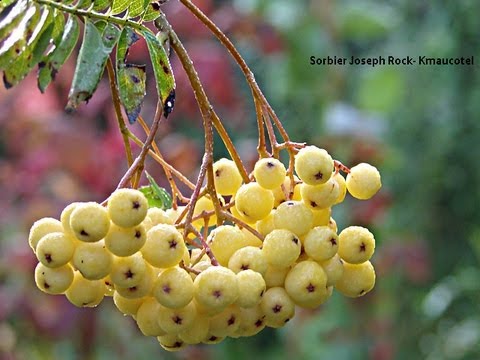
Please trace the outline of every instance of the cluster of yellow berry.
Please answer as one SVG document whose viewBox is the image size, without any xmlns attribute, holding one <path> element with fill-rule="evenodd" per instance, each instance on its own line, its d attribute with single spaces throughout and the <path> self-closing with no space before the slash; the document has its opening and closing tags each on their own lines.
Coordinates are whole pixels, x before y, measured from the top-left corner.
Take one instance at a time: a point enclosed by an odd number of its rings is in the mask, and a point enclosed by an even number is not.
<svg viewBox="0 0 480 360">
<path fill-rule="evenodd" d="M 274 158 L 262 158 L 255 165 L 252 182 L 244 183 L 233 160 L 221 159 L 213 164 L 215 186 L 222 207 L 238 220 L 205 229 L 204 215 L 208 214 L 209 225 L 217 223 L 212 200 L 206 195 L 199 198 L 194 209 L 193 226 L 206 236 L 203 248 L 190 235 L 186 237 L 177 223 L 185 213 L 184 206 L 173 209 L 148 208 L 148 201 L 141 191 L 130 189 L 118 189 L 109 197 L 107 207 L 92 202 L 71 204 L 64 209 L 60 219 L 44 218 L 34 223 L 29 233 L 29 243 L 39 261 L 35 271 L 35 280 L 39 289 L 50 294 L 63 294 L 76 306 L 96 306 L 107 296 L 112 296 L 116 306 L 123 314 L 132 315 L 143 335 L 156 337 L 163 348 L 171 351 L 180 349 L 189 344 L 216 343 L 227 337 L 253 336 L 266 326 L 276 328 L 281 327 L 295 315 L 295 307 L 315 308 L 327 300 L 335 289 L 349 297 L 363 296 L 373 288 L 376 274 L 369 260 L 375 249 L 375 238 L 366 228 L 355 226 L 347 227 L 337 235 L 337 226 L 331 215 L 331 207 L 343 201 L 347 192 L 359 199 L 368 199 L 381 188 L 380 174 L 373 166 L 363 163 L 349 169 L 341 165 L 337 166 L 326 150 L 307 145 L 295 155 L 295 177 L 289 176 L 282 162 Z M 347 173 L 346 180 L 339 171 L 340 166 Z"/>
</svg>

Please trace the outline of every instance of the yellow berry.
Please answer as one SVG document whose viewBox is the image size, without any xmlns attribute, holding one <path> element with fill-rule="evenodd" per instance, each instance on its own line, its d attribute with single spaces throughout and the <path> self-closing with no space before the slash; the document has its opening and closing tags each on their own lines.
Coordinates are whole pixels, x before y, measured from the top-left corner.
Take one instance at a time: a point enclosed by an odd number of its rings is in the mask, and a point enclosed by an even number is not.
<svg viewBox="0 0 480 360">
<path fill-rule="evenodd" d="M 72 238 L 62 232 L 55 232 L 47 234 L 41 238 L 36 247 L 36 255 L 38 260 L 47 267 L 53 268 L 62 266 L 66 264 L 71 260 L 75 250 L 75 244 Z"/>
<path fill-rule="evenodd" d="M 137 316 L 136 315 L 139 308 L 142 304 L 144 302 L 145 298 L 133 298 L 133 299 L 122 297 L 116 290 L 113 295 L 113 300 L 115 305 L 119 311 L 125 315 Z"/>
<path fill-rule="evenodd" d="M 264 279 L 261 274 L 255 271 L 251 270 L 245 270 L 237 273 L 237 278 L 239 291 L 239 295 L 236 304 L 241 307 L 246 308 L 250 308 L 255 306 L 259 304 L 266 290 L 266 284 Z"/>
<path fill-rule="evenodd" d="M 72 213 L 75 208 L 84 203 L 78 202 L 74 202 L 65 207 L 62 212 L 60 218 L 61 223 L 63 228 L 63 232 L 64 232 L 69 235 L 75 237 L 75 235 L 73 231 L 70 226 L 70 218 Z"/>
<path fill-rule="evenodd" d="M 285 176 L 283 183 L 279 186 L 272 190 L 274 197 L 274 208 L 278 207 L 282 203 L 286 201 L 291 190 L 290 186 L 291 180 L 289 176 Z M 291 200 L 297 201 L 301 200 L 300 189 L 299 185 L 294 185 L 293 194 Z M 294 182 L 298 182 L 299 178 L 296 176 L 294 176 Z"/>
<path fill-rule="evenodd" d="M 232 270 L 236 273 L 246 270 L 250 269 L 255 271 L 261 274 L 265 273 L 267 269 L 267 262 L 264 256 L 263 252 L 260 248 L 251 246 L 247 246 L 237 250 L 230 258 L 228 264 L 228 268 Z"/>
<path fill-rule="evenodd" d="M 317 209 L 319 210 L 312 209 L 313 218 L 313 222 L 312 227 L 321 226 L 328 226 L 330 220 L 331 214 L 331 208 L 326 208 L 322 209 Z"/>
<path fill-rule="evenodd" d="M 334 181 L 338 184 L 339 190 L 339 194 L 334 204 L 337 204 L 343 202 L 346 195 L 347 190 L 346 185 L 346 181 L 344 177 L 338 172 L 332 176 L 332 177 Z"/>
<path fill-rule="evenodd" d="M 78 307 L 95 307 L 103 300 L 105 292 L 105 283 L 101 280 L 87 280 L 78 272 L 79 271 L 75 272 L 73 281 L 69 288 L 66 290 L 65 294 L 68 300 L 74 305 Z"/>
<path fill-rule="evenodd" d="M 223 195 L 231 195 L 235 194 L 242 184 L 243 180 L 234 162 L 227 159 L 223 158 L 213 163 L 214 181 L 215 187 L 218 194 Z"/>
<path fill-rule="evenodd" d="M 129 228 L 120 227 L 112 222 L 108 233 L 105 238 L 105 245 L 110 252 L 117 256 L 129 256 L 140 250 L 146 242 L 146 232 L 143 223 Z"/>
<path fill-rule="evenodd" d="M 167 351 L 172 352 L 178 351 L 186 347 L 187 344 L 181 340 L 178 334 L 164 334 L 166 335 L 158 336 L 157 339 L 160 345 L 163 349 Z"/>
<path fill-rule="evenodd" d="M 256 162 L 253 173 L 256 181 L 260 186 L 266 189 L 272 190 L 278 187 L 280 187 L 284 180 L 286 175 L 286 171 L 285 167 L 282 162 L 277 159 L 273 158 L 262 158 Z"/>
<path fill-rule="evenodd" d="M 192 278 L 185 270 L 176 266 L 163 270 L 156 279 L 152 290 L 152 294 L 161 305 L 170 308 L 180 308 L 186 306 L 192 300 L 194 293 L 194 287 Z"/>
<path fill-rule="evenodd" d="M 194 281 L 195 293 L 194 295 L 197 302 L 201 305 L 207 308 L 211 308 L 222 309 L 235 302 L 238 297 L 238 285 L 236 275 L 234 272 L 227 268 L 220 266 L 212 266 L 205 270 L 196 277 Z"/>
<path fill-rule="evenodd" d="M 342 277 L 343 273 L 343 262 L 339 255 L 337 254 L 331 258 L 320 263 L 324 271 L 327 276 L 327 286 L 335 285 L 338 280 Z"/>
<path fill-rule="evenodd" d="M 152 290 L 154 279 L 155 274 L 151 266 L 147 265 L 145 273 L 142 277 L 139 283 L 133 286 L 127 287 L 121 287 L 117 285 L 115 288 L 118 293 L 122 296 L 129 299 L 142 298 L 150 294 Z"/>
<path fill-rule="evenodd" d="M 219 337 L 224 337 L 233 335 L 239 327 L 240 323 L 240 308 L 236 305 L 231 305 L 226 307 L 223 311 L 216 315 L 211 317 L 209 327 L 209 334 Z"/>
<path fill-rule="evenodd" d="M 338 253 L 342 259 L 349 263 L 354 264 L 362 263 L 370 259 L 374 252 L 375 248 L 375 240 L 373 234 L 366 228 L 358 226 L 351 226 L 346 228 L 340 233 L 338 238 L 339 242 Z"/>
<path fill-rule="evenodd" d="M 338 247 L 338 237 L 336 233 L 332 229 L 327 226 L 320 226 L 312 229 L 306 236 L 303 241 L 304 248 L 307 255 L 316 261 L 323 261 L 328 259 L 332 257 L 336 254 Z"/>
<path fill-rule="evenodd" d="M 381 182 L 381 178 L 380 174 L 377 169 L 373 166 L 369 164 L 365 163 L 360 163 L 350 169 L 346 179 L 346 187 L 349 193 L 354 197 L 358 199 L 365 200 L 370 198 L 378 192 L 382 185 Z"/>
<path fill-rule="evenodd" d="M 160 327 L 166 332 L 170 334 L 176 334 L 189 328 L 193 323 L 197 315 L 197 311 L 195 306 L 193 302 L 189 302 L 186 306 L 178 308 L 168 308 L 160 305 L 160 310 L 158 313 L 157 321 Z"/>
<path fill-rule="evenodd" d="M 324 183 L 319 185 L 314 185 L 302 184 L 301 189 L 301 194 L 303 202 L 310 208 L 313 210 L 328 208 L 335 204 L 340 195 L 340 190 L 339 185 L 332 177 Z"/>
<path fill-rule="evenodd" d="M 344 270 L 341 278 L 336 282 L 335 287 L 339 292 L 348 297 L 357 297 L 362 296 L 372 290 L 375 284 L 375 271 L 369 260 L 360 264 L 350 264 L 346 262 L 343 263 Z"/>
<path fill-rule="evenodd" d="M 41 263 L 38 263 L 35 269 L 35 281 L 38 288 L 42 291 L 48 294 L 61 294 L 65 292 L 70 286 L 73 282 L 74 274 L 72 267 L 68 264 L 55 268 L 51 268 L 47 267 Z"/>
<path fill-rule="evenodd" d="M 239 327 L 234 335 L 235 337 L 244 336 L 252 336 L 258 333 L 265 328 L 265 315 L 260 305 L 249 308 L 240 308 L 240 323 Z"/>
<path fill-rule="evenodd" d="M 278 267 L 287 267 L 293 264 L 297 259 L 301 251 L 301 245 L 300 241 L 296 235 L 288 230 L 280 229 L 275 229 L 265 237 L 262 252 L 263 252 L 268 264 Z"/>
<path fill-rule="evenodd" d="M 216 258 L 219 263 L 224 266 L 227 266 L 230 258 L 234 252 L 243 247 L 244 247 L 246 242 L 245 237 L 241 230 L 236 227 L 229 225 L 221 225 L 212 230 L 208 237 L 207 242 Z"/>
<path fill-rule="evenodd" d="M 141 191 L 134 189 L 122 188 L 114 191 L 108 200 L 107 209 L 108 207 L 108 213 L 113 223 L 121 227 L 132 227 L 140 224 L 146 217 L 148 209 L 148 201 Z"/>
<path fill-rule="evenodd" d="M 294 302 L 301 307 L 310 308 L 317 307 L 327 299 L 327 288 L 326 290 L 327 277 L 321 266 L 317 262 L 308 260 L 297 263 L 288 273 L 285 280 L 285 289 Z"/>
<path fill-rule="evenodd" d="M 277 328 L 284 326 L 295 314 L 295 305 L 293 301 L 289 296 L 284 288 L 280 287 L 272 287 L 267 290 L 264 295 L 260 304 L 262 310 L 265 315 L 266 326 Z"/>
<path fill-rule="evenodd" d="M 274 199 L 272 192 L 269 190 L 262 188 L 258 183 L 250 182 L 250 183 L 242 185 L 238 190 L 235 196 L 235 206 L 240 214 L 252 222 L 260 220 L 268 216 L 273 207 Z"/>
<path fill-rule="evenodd" d="M 273 230 L 275 229 L 274 218 L 274 214 L 276 210 L 272 210 L 268 216 L 256 222 L 256 229 L 261 235 L 265 236 Z"/>
<path fill-rule="evenodd" d="M 155 299 L 151 297 L 146 297 L 138 309 L 135 318 L 137 325 L 144 336 L 162 336 L 166 334 L 166 331 L 161 328 L 157 321 L 159 314 L 161 310 L 161 306 Z"/>
<path fill-rule="evenodd" d="M 333 160 L 326 150 L 313 146 L 307 146 L 299 151 L 295 157 L 295 170 L 300 179 L 305 183 L 311 185 L 319 185 L 328 181 L 332 174 L 334 166 Z"/>
<path fill-rule="evenodd" d="M 70 216 L 70 227 L 77 239 L 87 242 L 96 242 L 103 238 L 107 235 L 110 225 L 109 217 L 106 209 L 99 204 L 92 202 L 87 203 L 83 203 L 76 206 L 73 210 Z"/>
<path fill-rule="evenodd" d="M 285 278 L 290 269 L 290 267 L 278 267 L 270 265 L 268 265 L 267 270 L 264 276 L 264 277 L 267 287 L 282 287 L 284 284 Z"/>
<path fill-rule="evenodd" d="M 139 284 L 145 274 L 147 270 L 147 264 L 139 252 L 127 257 L 119 257 L 113 256 L 112 269 L 110 275 L 111 279 L 115 286 L 127 288 L 135 286 Z"/>
<path fill-rule="evenodd" d="M 147 212 L 147 218 L 149 218 L 151 222 L 152 226 L 154 226 L 160 224 L 168 224 L 173 225 L 174 221 L 175 220 L 171 218 L 167 212 L 159 208 L 153 207 L 154 208 L 149 208 Z"/>
<path fill-rule="evenodd" d="M 185 249 L 185 244 L 182 236 L 178 230 L 172 225 L 164 224 L 160 224 L 153 227 L 148 231 L 146 243 L 142 248 L 141 251 L 145 260 L 153 266 L 161 268 L 165 268 L 177 265 L 183 257 Z"/>
<path fill-rule="evenodd" d="M 245 246 L 250 246 L 261 247 L 263 243 L 259 238 L 246 228 L 242 228 L 241 230 L 244 235 L 245 242 Z"/>
<path fill-rule="evenodd" d="M 46 217 L 36 221 L 32 226 L 30 230 L 28 239 L 31 249 L 35 252 L 38 243 L 42 237 L 50 233 L 57 232 L 63 232 L 62 223 L 56 219 L 50 217 Z"/>
<path fill-rule="evenodd" d="M 275 228 L 288 230 L 296 234 L 297 236 L 301 236 L 307 233 L 311 229 L 313 222 L 313 216 L 310 209 L 301 201 L 288 201 L 279 205 L 273 215 Z"/>
<path fill-rule="evenodd" d="M 206 339 L 209 331 L 209 327 L 210 319 L 205 315 L 197 313 L 195 320 L 188 329 L 179 332 L 178 336 L 181 340 L 187 344 L 197 344 L 201 342 Z"/>
<path fill-rule="evenodd" d="M 89 243 L 81 242 L 76 248 L 72 259 L 72 263 L 79 272 L 88 280 L 98 280 L 108 276 L 112 268 L 113 256 L 106 248 L 103 240 L 93 243 Z"/>
</svg>

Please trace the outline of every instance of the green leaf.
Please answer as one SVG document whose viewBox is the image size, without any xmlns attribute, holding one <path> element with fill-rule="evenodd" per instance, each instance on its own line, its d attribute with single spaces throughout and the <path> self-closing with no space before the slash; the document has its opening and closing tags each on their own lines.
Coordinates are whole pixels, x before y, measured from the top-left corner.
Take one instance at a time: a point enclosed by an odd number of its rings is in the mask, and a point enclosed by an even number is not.
<svg viewBox="0 0 480 360">
<path fill-rule="evenodd" d="M 4 39 L 4 37 L 10 33 L 21 21 L 25 15 L 25 12 L 28 6 L 27 1 L 25 0 L 21 0 L 17 2 L 12 4 L 8 8 L 2 9 L 2 13 L 0 15 L 0 39 Z"/>
<path fill-rule="evenodd" d="M 39 20 L 34 29 L 32 29 L 32 33 L 26 47 L 9 67 L 4 72 L 3 80 L 6 88 L 14 86 L 20 82 L 42 58 L 43 54 L 50 42 L 52 33 L 55 25 L 54 21 L 54 9 L 44 7 Z"/>
<path fill-rule="evenodd" d="M 133 18 L 139 16 L 144 13 L 147 9 L 149 4 L 149 0 L 136 0 L 132 1 L 129 7 L 129 17 Z"/>
<path fill-rule="evenodd" d="M 76 45 L 79 35 L 79 26 L 76 17 L 70 16 L 67 21 L 63 35 L 60 41 L 52 52 L 41 62 L 38 77 L 38 86 L 42 93 L 46 88 L 55 77 L 55 75 L 68 58 Z"/>
<path fill-rule="evenodd" d="M 146 176 L 150 184 L 151 185 L 140 187 L 139 189 L 146 197 L 148 201 L 149 207 L 156 207 L 161 208 L 163 211 L 172 207 L 172 198 L 165 189 L 160 187 L 150 175 L 146 172 Z"/>
<path fill-rule="evenodd" d="M 128 117 L 130 124 L 134 123 L 140 112 L 143 101 L 146 94 L 146 74 L 144 65 L 127 64 L 126 59 L 129 47 L 133 45 L 140 37 L 131 29 L 127 27 L 122 31 L 117 48 L 117 53 L 116 57 L 117 61 L 117 81 L 119 89 L 120 98 Z"/>
<path fill-rule="evenodd" d="M 15 1 L 19 2 L 21 1 L 13 0 L 2 0 L 0 3 L 0 12 L 3 12 L 4 10 L 5 9 L 14 3 Z M 0 17 L 1 19 L 1 15 Z"/>
<path fill-rule="evenodd" d="M 116 43 L 120 35 L 120 30 L 114 25 L 110 23 L 106 24 L 102 21 L 95 24 L 87 18 L 85 21 L 85 29 L 83 42 L 77 59 L 77 63 L 71 88 L 69 93 L 66 111 L 72 111 L 77 108 L 80 103 L 89 100 L 96 89 L 103 74 L 106 62 Z"/>
<path fill-rule="evenodd" d="M 121 13 L 129 8 L 130 2 L 129 0 L 113 0 L 112 6 L 111 9 L 111 14 L 115 15 Z"/>
<path fill-rule="evenodd" d="M 152 21 L 156 19 L 160 16 L 160 12 L 159 8 L 157 4 L 152 2 L 153 3 L 150 3 L 147 9 L 143 15 L 142 17 L 142 21 L 145 22 Z"/>
<path fill-rule="evenodd" d="M 175 81 L 167 53 L 161 43 L 154 34 L 147 30 L 143 30 L 142 34 L 145 38 L 150 55 L 155 77 L 158 96 L 163 106 L 163 113 L 166 118 L 173 109 L 175 98 Z"/>
<path fill-rule="evenodd" d="M 76 3 L 75 8 L 82 9 L 86 9 L 90 7 L 92 3 L 92 0 L 79 0 L 77 4 Z"/>
<path fill-rule="evenodd" d="M 98 11 L 102 11 L 106 9 L 112 5 L 112 0 L 94 0 L 94 5 L 93 10 Z"/>
</svg>

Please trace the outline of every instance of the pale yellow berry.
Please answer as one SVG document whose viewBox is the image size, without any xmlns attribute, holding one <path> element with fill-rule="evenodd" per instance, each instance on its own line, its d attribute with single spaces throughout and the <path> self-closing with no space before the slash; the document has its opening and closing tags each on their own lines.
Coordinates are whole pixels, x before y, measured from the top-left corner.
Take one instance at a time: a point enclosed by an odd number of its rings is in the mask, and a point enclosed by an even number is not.
<svg viewBox="0 0 480 360">
<path fill-rule="evenodd" d="M 317 185 L 325 183 L 331 177 L 334 167 L 333 160 L 326 150 L 313 146 L 307 146 L 299 151 L 295 157 L 295 170 L 300 179 L 305 183 L 311 185 Z"/>
<path fill-rule="evenodd" d="M 276 229 L 268 234 L 265 238 L 262 250 L 266 259 L 268 264 L 278 267 L 287 267 L 293 264 L 297 259 L 301 251 L 301 242 L 295 234 L 287 230 L 281 229 Z"/>
<path fill-rule="evenodd" d="M 115 290 L 115 286 L 109 275 L 107 275 L 102 279 L 105 285 L 105 296 L 112 297 L 113 297 Z"/>
<path fill-rule="evenodd" d="M 358 264 L 369 260 L 373 254 L 375 249 L 375 240 L 373 234 L 366 228 L 358 226 L 351 226 L 346 228 L 340 233 L 338 238 L 339 242 L 338 253 L 342 259 L 351 264 Z"/>
<path fill-rule="evenodd" d="M 105 238 L 105 245 L 110 252 L 117 256 L 129 256 L 140 250 L 146 242 L 146 232 L 143 224 L 135 225 L 137 226 L 127 228 L 121 227 L 112 222 L 108 233 Z"/>
<path fill-rule="evenodd" d="M 263 219 L 256 222 L 256 229 L 261 235 L 265 236 L 269 233 L 275 229 L 274 218 L 274 214 L 276 210 L 272 210 L 268 216 Z"/>
<path fill-rule="evenodd" d="M 289 296 L 284 288 L 280 287 L 272 287 L 267 290 L 264 295 L 260 304 L 262 312 L 265 314 L 265 320 L 266 326 L 277 328 L 283 327 L 295 314 L 295 304 Z"/>
<path fill-rule="evenodd" d="M 291 184 L 291 180 L 289 176 L 286 176 L 282 184 L 271 191 L 273 192 L 274 198 L 274 208 L 278 207 L 282 203 L 288 200 L 290 191 L 292 190 L 290 184 Z M 298 185 L 294 185 L 292 198 L 289 200 L 300 201 L 301 199 L 300 188 Z M 294 175 L 294 183 L 300 181 L 298 177 Z"/>
<path fill-rule="evenodd" d="M 320 263 L 327 276 L 327 286 L 335 285 L 338 280 L 342 277 L 343 273 L 343 262 L 339 255 L 337 254 L 331 258 Z"/>
<path fill-rule="evenodd" d="M 195 205 L 193 216 L 195 217 L 207 213 L 213 213 L 208 217 L 208 222 L 209 226 L 215 225 L 217 221 L 217 217 L 214 211 L 215 211 L 214 203 L 208 195 L 206 195 L 199 198 L 198 199 Z M 194 221 L 193 224 L 198 228 L 205 226 L 205 218 L 201 218 Z M 223 202 L 223 199 L 218 201 Z"/>
<path fill-rule="evenodd" d="M 330 220 L 331 214 L 331 208 L 323 208 L 325 209 L 312 210 L 313 218 L 313 222 L 312 227 L 321 226 L 328 226 Z"/>
<path fill-rule="evenodd" d="M 381 182 L 381 178 L 380 174 L 377 169 L 373 166 L 369 164 L 365 163 L 360 163 L 350 169 L 346 179 L 346 186 L 349 193 L 354 197 L 358 199 L 365 200 L 370 198 L 378 192 L 382 185 Z"/>
<path fill-rule="evenodd" d="M 250 246 L 261 247 L 263 243 L 262 240 L 261 240 L 249 230 L 246 228 L 242 228 L 241 230 L 244 235 L 245 242 L 245 246 Z"/>
<path fill-rule="evenodd" d="M 194 281 L 195 293 L 194 295 L 197 302 L 201 305 L 207 308 L 213 308 L 220 309 L 234 303 L 238 297 L 238 285 L 236 275 L 234 272 L 229 269 L 219 266 L 212 266 L 205 270 L 196 277 Z"/>
<path fill-rule="evenodd" d="M 110 225 L 109 217 L 106 209 L 98 203 L 89 202 L 77 205 L 73 210 L 70 216 L 70 227 L 77 239 L 87 242 L 95 242 L 105 237 L 108 232 Z"/>
<path fill-rule="evenodd" d="M 228 261 L 235 251 L 245 246 L 246 242 L 245 237 L 241 230 L 236 227 L 229 225 L 222 225 L 212 230 L 208 237 L 207 241 L 214 255 L 219 263 L 224 266 L 228 266 Z"/>
<path fill-rule="evenodd" d="M 145 298 L 136 298 L 132 299 L 126 298 L 122 296 L 117 292 L 115 291 L 113 295 L 113 300 L 115 305 L 119 311 L 125 315 L 136 316 L 137 312 L 139 308 L 142 304 L 144 302 Z"/>
<path fill-rule="evenodd" d="M 235 196 L 235 206 L 239 213 L 252 222 L 260 220 L 266 217 L 271 212 L 274 202 L 274 198 L 271 191 L 263 188 L 258 184 L 254 182 L 250 182 L 250 183 L 242 185 L 238 190 Z"/>
<path fill-rule="evenodd" d="M 195 306 L 193 302 L 189 302 L 186 306 L 179 308 L 168 308 L 160 305 L 160 310 L 158 313 L 157 321 L 160 327 L 168 333 L 171 334 L 176 334 L 189 328 L 193 323 L 197 315 L 197 311 Z"/>
<path fill-rule="evenodd" d="M 260 305 L 249 308 L 240 308 L 240 323 L 239 327 L 236 332 L 233 336 L 236 337 L 244 336 L 246 337 L 255 335 L 265 328 L 265 315 L 262 310 Z"/>
<path fill-rule="evenodd" d="M 265 281 L 268 288 L 273 287 L 282 287 L 284 284 L 285 278 L 290 269 L 290 267 L 278 267 L 270 265 L 268 265 L 267 270 L 264 276 Z"/>
<path fill-rule="evenodd" d="M 157 339 L 161 347 L 165 350 L 171 352 L 179 351 L 186 347 L 187 345 L 186 343 L 182 341 L 178 335 L 179 334 L 164 334 L 166 335 L 158 336 Z"/>
<path fill-rule="evenodd" d="M 328 225 L 336 234 L 338 231 L 338 227 L 336 221 L 331 216 L 328 224 Z"/>
<path fill-rule="evenodd" d="M 307 206 L 313 210 L 328 208 L 335 204 L 340 195 L 340 189 L 338 184 L 332 177 L 326 182 L 319 185 L 314 185 L 302 184 L 301 189 L 302 200 Z"/>
<path fill-rule="evenodd" d="M 150 295 L 153 285 L 155 273 L 150 265 L 147 264 L 145 273 L 138 284 L 128 287 L 124 287 L 116 286 L 115 288 L 118 293 L 122 296 L 129 299 L 142 298 L 146 296 Z"/>
<path fill-rule="evenodd" d="M 146 243 L 144 245 L 141 250 L 142 254 L 146 261 L 150 263 L 153 266 L 161 268 L 165 268 L 177 265 L 183 257 L 185 249 L 185 244 L 182 236 L 178 230 L 172 225 L 164 224 L 160 224 L 153 227 L 148 231 Z"/>
<path fill-rule="evenodd" d="M 159 208 L 153 207 L 154 208 L 149 208 L 147 212 L 147 218 L 150 219 L 152 226 L 154 226 L 160 224 L 168 224 L 173 225 L 174 221 L 175 220 L 171 218 L 167 212 Z"/>
<path fill-rule="evenodd" d="M 72 213 L 75 208 L 84 203 L 78 202 L 74 202 L 65 207 L 62 212 L 60 218 L 61 223 L 63 227 L 63 232 L 71 236 L 75 236 L 74 232 L 73 231 L 70 226 L 70 218 Z"/>
<path fill-rule="evenodd" d="M 223 195 L 231 195 L 235 194 L 242 184 L 243 180 L 238 169 L 233 161 L 225 158 L 223 158 L 213 163 L 214 181 L 215 187 L 218 194 Z"/>
<path fill-rule="evenodd" d="M 311 229 L 313 222 L 313 216 L 310 209 L 301 201 L 288 201 L 279 205 L 273 215 L 275 228 L 288 230 L 296 234 L 297 236 L 301 236 L 307 233 Z"/>
<path fill-rule="evenodd" d="M 185 209 L 185 206 L 178 206 L 176 209 L 172 208 L 166 210 L 165 212 L 167 216 L 171 219 L 172 223 L 172 224 L 176 223 L 180 216 L 184 213 Z"/>
<path fill-rule="evenodd" d="M 103 300 L 105 292 L 105 283 L 101 280 L 87 280 L 78 272 L 79 271 L 75 272 L 73 281 L 69 288 L 66 290 L 65 294 L 68 300 L 74 305 L 78 307 L 96 307 Z"/>
<path fill-rule="evenodd" d="M 47 234 L 41 238 L 36 247 L 36 255 L 38 260 L 47 267 L 53 268 L 62 266 L 66 264 L 71 260 L 75 250 L 75 244 L 71 237 L 61 232 L 55 232 Z"/>
<path fill-rule="evenodd" d="M 127 257 L 119 257 L 113 256 L 112 269 L 110 275 L 111 279 L 115 286 L 127 288 L 135 286 L 140 283 L 147 270 L 147 265 L 141 254 L 137 252 L 137 253 Z"/>
<path fill-rule="evenodd" d="M 131 227 L 139 225 L 146 217 L 148 209 L 148 201 L 141 191 L 134 189 L 122 188 L 114 191 L 108 200 L 107 209 L 108 207 L 108 213 L 112 221 L 117 225 L 121 227 Z"/>
<path fill-rule="evenodd" d="M 143 335 L 148 336 L 161 336 L 166 334 L 166 331 L 161 328 L 157 320 L 161 309 L 161 305 L 155 299 L 151 297 L 146 297 L 137 310 L 135 317 L 136 323 Z"/>
<path fill-rule="evenodd" d="M 336 182 L 337 182 L 339 189 L 339 194 L 334 204 L 338 204 L 344 201 L 346 194 L 347 191 L 346 182 L 345 178 L 338 172 L 332 176 L 332 179 Z"/>
<path fill-rule="evenodd" d="M 178 333 L 178 337 L 184 342 L 191 345 L 198 344 L 207 338 L 209 332 L 209 328 L 210 318 L 205 315 L 197 313 L 197 316 L 194 321 L 189 328 Z"/>
<path fill-rule="evenodd" d="M 93 243 L 88 243 L 82 242 L 78 244 L 73 255 L 72 263 L 79 272 L 88 280 L 98 280 L 104 278 L 111 272 L 113 260 L 113 256 L 106 248 L 103 240 Z"/>
<path fill-rule="evenodd" d="M 335 287 L 339 292 L 348 297 L 357 297 L 362 296 L 372 290 L 375 284 L 375 278 L 376 278 L 374 269 L 369 260 L 360 264 L 350 264 L 346 262 L 343 263 L 344 270 L 341 278 L 336 282 Z"/>
<path fill-rule="evenodd" d="M 250 269 L 255 271 L 261 274 L 265 274 L 267 267 L 267 262 L 264 256 L 263 252 L 260 248 L 251 246 L 247 246 L 237 250 L 230 258 L 228 264 L 228 268 L 232 270 L 236 273 L 246 270 Z"/>
<path fill-rule="evenodd" d="M 239 295 L 236 304 L 241 307 L 246 308 L 250 308 L 255 306 L 259 304 L 261 300 L 266 289 L 266 284 L 264 279 L 261 274 L 255 271 L 251 270 L 245 270 L 237 273 L 237 278 L 239 291 Z"/>
<path fill-rule="evenodd" d="M 235 218 L 240 220 L 247 224 L 247 225 L 254 226 L 256 220 L 249 218 L 248 218 L 238 211 L 236 207 L 235 206 L 231 206 L 229 210 L 230 212 Z"/>
<path fill-rule="evenodd" d="M 207 255 L 207 259 L 200 261 L 197 263 L 192 267 L 195 271 L 202 272 L 208 268 L 212 266 L 210 259 L 209 259 Z M 194 281 L 197 275 L 196 274 L 192 272 L 190 275 L 191 276 Z"/>
<path fill-rule="evenodd" d="M 191 277 L 184 269 L 177 267 L 172 267 L 162 271 L 156 279 L 152 290 L 152 294 L 161 305 L 170 308 L 182 308 L 192 301 L 194 290 L 193 281 Z"/>
<path fill-rule="evenodd" d="M 332 257 L 337 253 L 338 245 L 338 237 L 336 233 L 332 229 L 327 226 L 320 226 L 312 229 L 306 236 L 303 241 L 304 249 L 307 255 L 316 261 L 324 261 Z"/>
<path fill-rule="evenodd" d="M 51 268 L 47 267 L 41 263 L 38 263 L 35 269 L 35 282 L 38 288 L 42 291 L 48 294 L 61 294 L 65 292 L 70 286 L 73 282 L 74 274 L 72 267 L 68 264 L 55 268 Z"/>
<path fill-rule="evenodd" d="M 240 323 L 240 308 L 236 305 L 230 305 L 224 309 L 221 313 L 211 317 L 209 327 L 209 334 L 219 337 L 224 337 L 233 335 L 239 327 Z"/>
<path fill-rule="evenodd" d="M 46 217 L 36 221 L 30 229 L 28 241 L 31 248 L 35 253 L 38 242 L 39 242 L 42 237 L 50 233 L 57 232 L 62 232 L 63 230 L 62 223 L 56 219 L 50 217 Z"/>
<path fill-rule="evenodd" d="M 285 289 L 294 302 L 301 307 L 310 308 L 317 307 L 327 299 L 327 288 L 326 290 L 327 277 L 321 266 L 317 262 L 308 260 L 297 263 L 288 273 L 285 280 Z"/>
<path fill-rule="evenodd" d="M 285 167 L 283 163 L 277 159 L 273 158 L 262 158 L 256 162 L 253 173 L 256 181 L 260 186 L 266 189 L 272 190 L 278 187 L 280 187 L 284 180 L 286 175 L 286 171 Z"/>
<path fill-rule="evenodd" d="M 209 332 L 206 337 L 202 342 L 202 343 L 207 344 L 217 344 L 223 341 L 226 337 L 218 337 L 214 335 L 210 334 L 210 332 Z"/>
</svg>

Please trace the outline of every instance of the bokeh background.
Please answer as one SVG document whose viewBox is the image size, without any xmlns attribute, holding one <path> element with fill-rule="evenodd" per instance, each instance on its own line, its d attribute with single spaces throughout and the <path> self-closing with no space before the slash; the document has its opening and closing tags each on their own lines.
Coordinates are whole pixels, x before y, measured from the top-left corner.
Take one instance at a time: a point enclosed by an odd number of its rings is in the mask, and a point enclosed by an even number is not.
<svg viewBox="0 0 480 360">
<path fill-rule="evenodd" d="M 63 112 L 75 64 L 72 57 L 43 96 L 36 88 L 35 76 L 28 77 L 18 88 L 0 91 L 0 359 L 340 359 L 480 359 L 480 118 L 480 75 L 479 66 L 310 66 L 309 56 L 426 56 L 444 57 L 473 56 L 480 65 L 480 2 L 472 0 L 444 1 L 394 0 L 375 2 L 367 0 L 230 0 L 226 1 L 200 0 L 195 1 L 233 40 L 254 72 L 258 82 L 293 139 L 324 147 L 347 166 L 366 161 L 380 168 L 384 186 L 375 198 L 363 202 L 350 198 L 333 210 L 340 229 L 350 224 L 367 225 L 377 237 L 377 251 L 373 260 L 377 270 L 377 286 L 369 295 L 351 301 L 337 294 L 316 311 L 301 311 L 283 330 L 265 330 L 253 338 L 229 339 L 216 346 L 198 346 L 171 355 L 160 348 L 155 339 L 143 337 L 132 320 L 118 313 L 108 298 L 97 309 L 76 309 L 61 296 L 47 296 L 36 289 L 33 279 L 35 259 L 27 244 L 28 230 L 34 220 L 46 216 L 58 217 L 63 207 L 74 201 L 106 199 L 126 169 L 122 141 L 116 124 L 106 78 L 92 99 L 72 116 Z M 175 0 L 169 1 L 164 10 L 191 55 L 211 101 L 222 118 L 246 164 L 255 161 L 257 134 L 252 101 L 241 73 L 218 42 Z M 176 110 L 162 126 L 157 140 L 167 160 L 193 179 L 197 173 L 203 151 L 201 120 L 192 92 L 176 57 L 171 57 L 178 84 Z M 154 85 L 152 80 L 142 114 L 150 122 L 154 106 Z M 129 59 L 140 64 L 147 62 L 145 45 L 138 44 Z M 146 167 L 162 184 L 163 174 L 151 161 Z M 217 145 L 216 158 L 226 155 L 225 149 Z M 141 136 L 140 125 L 132 125 L 130 129 Z"/>
</svg>

